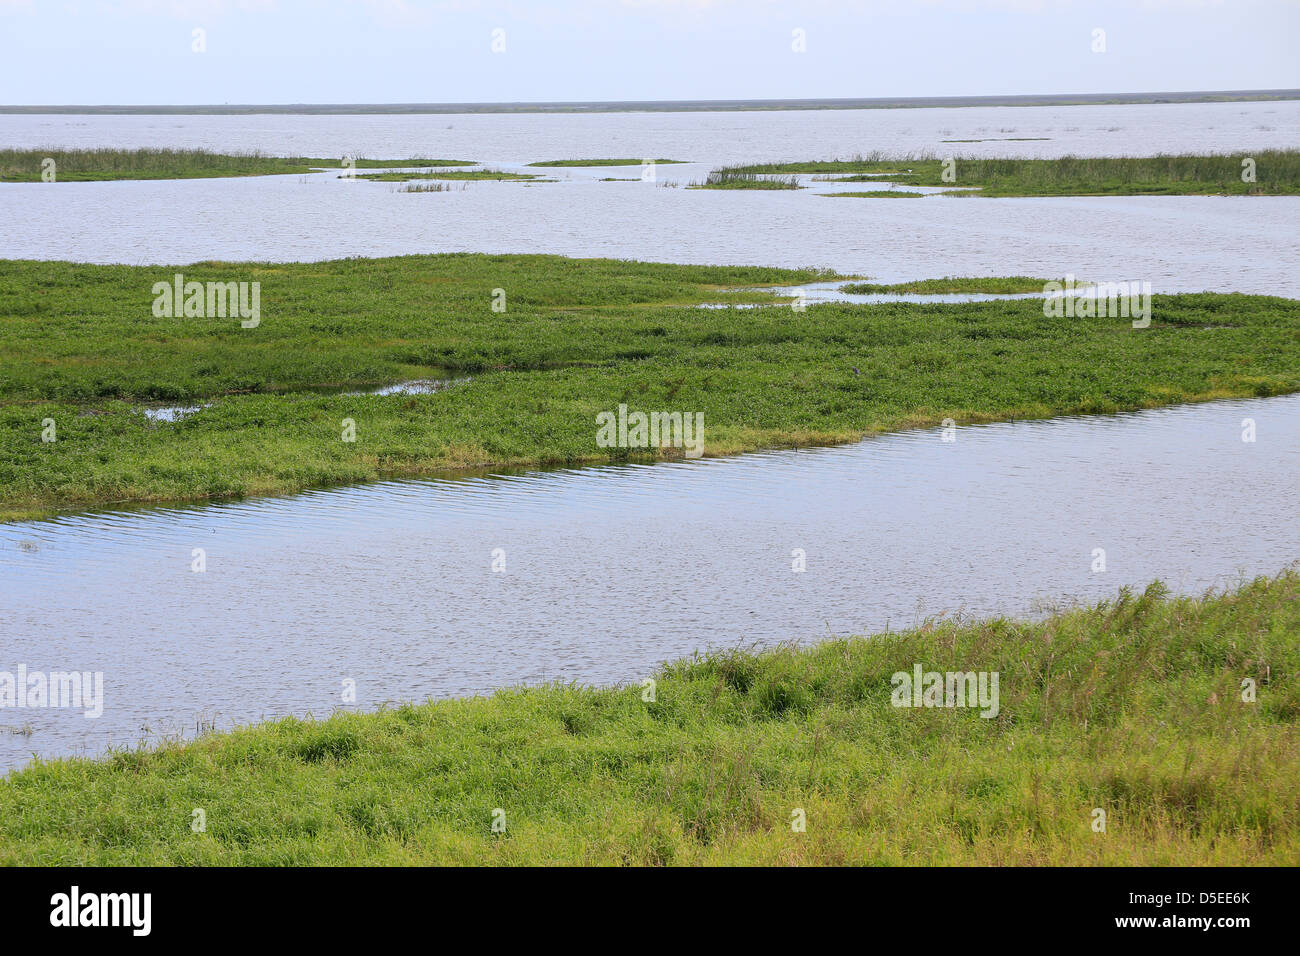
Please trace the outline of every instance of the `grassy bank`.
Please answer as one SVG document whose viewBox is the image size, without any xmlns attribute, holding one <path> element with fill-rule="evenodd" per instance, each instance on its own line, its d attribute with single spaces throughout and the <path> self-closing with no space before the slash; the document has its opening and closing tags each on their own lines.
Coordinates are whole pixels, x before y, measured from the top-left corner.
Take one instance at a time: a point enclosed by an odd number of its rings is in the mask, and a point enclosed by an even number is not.
<svg viewBox="0 0 1300 956">
<path fill-rule="evenodd" d="M 669 665 L 658 674 L 650 702 L 636 674 L 622 690 L 552 686 L 308 722 L 286 720 L 151 751 L 122 752 L 102 760 L 40 763 L 0 781 L 0 864 L 693 864 L 1300 865 L 1300 575 L 1286 574 L 1202 599 L 1165 599 L 1162 586 L 1038 622 L 928 623 L 920 629 L 759 654 L 729 652 Z M 892 706 L 893 674 L 925 671 L 998 672 L 998 709 L 991 719 L 972 709 Z M 206 814 L 206 832 L 190 830 L 196 807 Z M 1254 701 L 1242 700 L 1245 679 L 1255 682 Z M 800 810 L 807 829 L 793 830 Z"/>
<path fill-rule="evenodd" d="M 972 159 L 956 158 L 952 179 L 944 180 L 945 158 L 932 154 L 892 155 L 878 153 L 841 160 L 742 165 L 714 171 L 722 177 L 789 176 L 794 174 L 843 175 L 846 181 L 865 181 L 866 174 L 883 174 L 906 185 L 980 187 L 964 195 L 1007 196 L 1108 195 L 1300 195 L 1300 150 L 1261 150 L 1234 154 L 1166 154 L 1144 157 L 1065 157 L 1049 159 L 997 158 Z M 1243 163 L 1246 158 L 1254 160 L 1254 182 L 1242 182 Z"/>
<path fill-rule="evenodd" d="M 54 159 L 55 182 L 215 178 L 312 172 L 316 168 L 341 167 L 341 158 L 276 157 L 254 152 L 225 154 L 198 149 L 103 149 L 66 149 L 0 150 L 0 182 L 41 182 L 45 159 Z M 405 160 L 355 159 L 356 168 L 376 168 L 391 166 L 469 165 L 469 161 L 412 159 Z"/>
<path fill-rule="evenodd" d="M 960 423 L 1144 408 L 1184 401 L 1300 391 L 1300 302 L 1270 297 L 1210 294 L 1154 296 L 1151 328 L 1133 329 L 1128 318 L 1047 318 L 1037 300 L 946 305 L 901 303 L 731 310 L 695 309 L 698 303 L 773 301 L 767 292 L 728 293 L 722 290 L 838 278 L 812 270 L 691 266 L 553 257 L 456 254 L 298 264 L 206 263 L 176 268 L 0 261 L 0 517 L 11 519 L 100 504 L 233 497 L 479 465 L 574 463 L 650 455 L 597 445 L 596 414 L 618 408 L 704 413 L 706 454 L 853 440 L 870 433 L 955 420 Z M 178 270 L 190 282 L 260 282 L 260 325 L 242 329 L 239 318 L 158 318 L 152 314 L 154 283 L 170 283 Z M 321 393 L 441 375 L 471 379 L 430 396 L 354 396 Z M 173 424 L 150 421 L 136 410 L 145 403 L 212 405 Z M 356 422 L 356 442 L 342 442 L 344 418 Z M 45 420 L 54 421 L 56 442 L 42 441 Z"/>
</svg>

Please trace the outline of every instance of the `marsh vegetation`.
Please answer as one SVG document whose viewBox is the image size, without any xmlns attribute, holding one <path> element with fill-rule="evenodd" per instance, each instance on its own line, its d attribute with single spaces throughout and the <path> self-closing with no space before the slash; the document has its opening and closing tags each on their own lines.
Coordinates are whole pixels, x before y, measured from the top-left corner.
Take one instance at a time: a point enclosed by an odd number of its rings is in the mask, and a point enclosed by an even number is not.
<svg viewBox="0 0 1300 956">
<path fill-rule="evenodd" d="M 1028 158 L 956 158 L 945 179 L 947 158 L 931 153 L 896 155 L 877 152 L 840 160 L 753 164 L 729 167 L 714 172 L 727 178 L 808 175 L 823 177 L 839 175 L 843 181 L 894 180 L 910 185 L 976 187 L 981 196 L 1131 195 L 1300 195 L 1300 150 L 1259 150 L 1230 154 L 1163 154 L 1151 156 Z"/>
<path fill-rule="evenodd" d="M 210 178 L 309 173 L 321 168 L 342 167 L 342 157 L 324 158 L 282 157 L 256 152 L 220 153 L 202 149 L 177 149 L 143 148 L 137 149 L 94 148 L 86 149 L 0 149 L 0 182 L 41 182 L 45 160 L 54 160 L 55 182 Z M 471 165 L 470 161 L 417 159 L 391 160 L 357 158 L 352 161 L 356 168 L 379 168 L 389 166 L 438 166 Z"/>
<path fill-rule="evenodd" d="M 1111 412 L 1217 398 L 1261 396 L 1300 390 L 1300 302 L 1275 297 L 1215 294 L 1156 295 L 1150 328 L 1134 329 L 1127 317 L 1047 317 L 1038 299 L 957 304 L 818 304 L 802 312 L 774 304 L 768 288 L 847 278 L 813 270 L 677 265 L 522 255 L 451 254 L 293 264 L 206 262 L 184 267 L 186 280 L 260 282 L 261 323 L 249 330 L 236 319 L 155 317 L 149 289 L 173 278 L 176 268 L 0 261 L 0 518 L 14 518 L 106 503 L 225 498 L 475 466 L 623 460 L 633 452 L 597 446 L 595 416 L 625 403 L 702 412 L 707 423 L 706 454 L 851 441 L 871 433 L 934 424 Z M 359 388 L 432 377 L 433 372 L 474 378 L 455 390 L 424 396 L 321 394 L 320 386 Z M 208 406 L 175 423 L 149 422 L 134 409 L 160 403 Z M 340 442 L 340 421 L 357 422 L 356 442 Z M 697 308 L 708 303 L 769 305 L 741 310 Z M 57 442 L 41 440 L 45 419 L 57 422 Z M 505 291 L 505 313 L 493 312 L 494 288 Z M 960 280 L 986 291 L 1001 279 Z"/>
<path fill-rule="evenodd" d="M 755 173 L 735 168 L 722 168 L 709 172 L 704 182 L 693 182 L 689 188 L 708 189 L 748 189 L 771 190 L 791 190 L 800 188 L 797 177 Z"/>
<path fill-rule="evenodd" d="M 1170 598 L 1162 584 L 1035 622 L 927 620 L 915 629 L 756 653 L 736 650 L 670 663 L 657 672 L 649 701 L 642 686 L 595 688 L 558 684 L 310 721 L 288 719 L 148 750 L 123 750 L 106 759 L 41 761 L 0 780 L 0 864 L 511 864 L 1280 865 L 1299 864 L 1300 696 L 1300 575 L 1290 572 L 1198 598 Z M 893 706 L 896 673 L 910 674 L 919 663 L 928 671 L 1000 674 L 997 716 L 966 708 Z M 206 808 L 207 832 L 192 833 L 189 824 L 195 806 Z"/>
</svg>

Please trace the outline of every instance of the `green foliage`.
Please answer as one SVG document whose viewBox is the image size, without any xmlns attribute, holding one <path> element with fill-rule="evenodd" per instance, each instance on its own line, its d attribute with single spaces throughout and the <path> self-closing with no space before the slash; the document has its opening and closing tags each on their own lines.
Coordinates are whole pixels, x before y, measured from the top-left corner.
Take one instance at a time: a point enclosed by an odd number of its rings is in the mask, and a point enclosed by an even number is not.
<svg viewBox="0 0 1300 956">
<path fill-rule="evenodd" d="M 121 751 L 105 759 L 38 762 L 0 781 L 0 865 L 672 864 L 1295 865 L 1300 862 L 1300 643 L 1300 575 L 1292 571 L 1221 594 L 1170 599 L 1162 585 L 1038 621 L 928 622 L 915 630 L 758 652 L 729 651 L 672 663 L 658 673 L 652 702 L 638 686 L 598 689 L 561 685 L 503 690 L 490 697 L 402 706 L 369 714 L 340 713 L 320 722 L 287 719 L 154 749 Z M 891 705 L 892 674 L 929 671 L 998 671 L 1000 708 L 993 719 L 966 708 L 900 708 Z M 189 829 L 195 807 L 206 810 L 206 833 Z M 1108 814 L 1105 833 L 1092 831 L 1095 807 Z M 505 833 L 491 832 L 492 813 L 505 813 Z M 790 827 L 796 808 L 806 814 L 806 832 Z M 1242 700 L 1247 678 L 1256 685 L 1256 701 Z"/>
<path fill-rule="evenodd" d="M 1038 300 L 956 304 L 815 304 L 802 313 L 788 308 L 700 309 L 699 302 L 772 302 L 771 293 L 724 291 L 836 278 L 813 270 L 671 265 L 554 257 L 457 254 L 297 264 L 203 263 L 171 268 L 0 261 L 0 517 L 9 519 L 98 504 L 235 497 L 472 466 L 606 461 L 629 454 L 596 445 L 596 414 L 619 406 L 703 412 L 706 454 L 849 441 L 874 432 L 934 424 L 1116 412 L 1187 401 L 1300 391 L 1300 302 L 1266 296 L 1195 294 L 1153 297 L 1151 328 L 1134 330 L 1126 318 L 1046 318 Z M 180 271 L 188 280 L 261 282 L 261 324 L 245 330 L 236 318 L 157 318 L 151 288 Z M 354 396 L 344 391 L 435 376 L 470 379 L 430 395 Z M 212 405 L 175 423 L 149 421 L 135 409 L 150 403 L 197 405 Z M 339 441 L 344 417 L 357 422 L 357 442 Z M 45 418 L 56 420 L 57 442 L 41 441 Z M 506 290 L 507 312 L 491 311 L 497 288 Z"/>
</svg>

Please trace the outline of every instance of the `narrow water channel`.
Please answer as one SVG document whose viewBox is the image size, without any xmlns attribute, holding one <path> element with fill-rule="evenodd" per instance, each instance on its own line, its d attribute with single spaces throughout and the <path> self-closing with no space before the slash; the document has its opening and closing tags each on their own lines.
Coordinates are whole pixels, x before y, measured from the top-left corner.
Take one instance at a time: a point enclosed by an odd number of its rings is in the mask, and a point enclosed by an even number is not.
<svg viewBox="0 0 1300 956">
<path fill-rule="evenodd" d="M 339 706 L 373 709 L 383 703 L 483 693 L 507 685 L 555 680 L 603 684 L 638 681 L 662 661 L 705 649 L 905 628 L 930 615 L 1028 615 L 1075 601 L 1092 602 L 1161 577 L 1173 590 L 1192 593 L 1278 570 L 1300 558 L 1300 395 L 1176 407 L 1133 414 L 961 427 L 949 443 L 939 429 L 892 434 L 845 446 L 663 464 L 609 466 L 450 479 L 388 482 L 223 504 L 67 516 L 47 521 L 0 525 L 0 672 L 103 671 L 103 716 L 56 708 L 0 709 L 0 770 L 41 755 L 96 754 L 108 747 L 288 714 L 324 716 Z M 356 703 L 343 704 L 343 681 L 355 681 Z M 1255 441 L 1242 441 L 1245 419 L 1253 420 Z M 1105 550 L 1106 571 L 1093 572 L 1098 548 Z M 195 549 L 202 549 L 206 570 L 195 572 Z M 807 570 L 792 570 L 801 550 Z"/>
</svg>

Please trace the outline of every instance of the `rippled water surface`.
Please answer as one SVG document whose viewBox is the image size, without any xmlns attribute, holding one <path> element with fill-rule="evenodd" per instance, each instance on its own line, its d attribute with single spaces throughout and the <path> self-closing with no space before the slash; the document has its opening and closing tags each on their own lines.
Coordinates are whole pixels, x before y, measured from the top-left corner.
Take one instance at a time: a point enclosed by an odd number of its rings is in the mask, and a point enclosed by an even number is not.
<svg viewBox="0 0 1300 956">
<path fill-rule="evenodd" d="M 0 257 L 139 263 L 320 259 L 454 251 L 535 252 L 662 261 L 827 267 L 889 281 L 948 275 L 1082 275 L 1104 281 L 1149 280 L 1156 291 L 1241 291 L 1300 296 L 1300 197 L 1201 197 L 826 199 L 816 193 L 836 186 L 794 191 L 693 190 L 682 188 L 722 163 L 850 157 L 875 150 L 962 156 L 1039 156 L 1259 150 L 1300 145 L 1300 102 L 775 112 L 398 116 L 0 116 L 0 146 L 156 146 L 261 151 L 288 155 L 450 158 L 476 160 L 504 170 L 546 159 L 655 156 L 691 161 L 656 168 L 656 182 L 601 182 L 602 178 L 638 177 L 638 168 L 543 169 L 557 183 L 473 182 L 444 193 L 402 193 L 393 183 L 341 182 L 335 173 L 215 180 L 0 185 Z"/>
<path fill-rule="evenodd" d="M 1183 593 L 1234 583 L 1242 575 L 1273 574 L 1300 555 L 1300 396 L 1177 407 L 1129 415 L 962 427 L 951 444 L 931 430 L 889 435 L 847 446 L 684 462 L 385 483 L 200 507 L 70 516 L 50 521 L 0 525 L 0 669 L 104 671 L 106 705 L 97 721 L 65 710 L 0 710 L 0 768 L 22 765 L 30 756 L 101 752 L 106 746 L 291 713 L 325 715 L 340 704 L 343 680 L 356 680 L 357 706 L 486 692 L 503 685 L 559 679 L 603 684 L 638 681 L 661 662 L 701 649 L 870 632 L 940 614 L 1029 614 L 1061 602 L 1098 600 L 1159 577 Z M 1107 572 L 1091 572 L 1096 547 L 1106 549 Z M 1241 441 L 1245 418 L 1255 420 L 1257 442 Z M 791 571 L 795 548 L 806 552 L 806 572 Z M 206 572 L 191 571 L 195 548 L 206 553 Z M 497 548 L 504 551 L 505 571 L 491 570 Z"/>
</svg>

